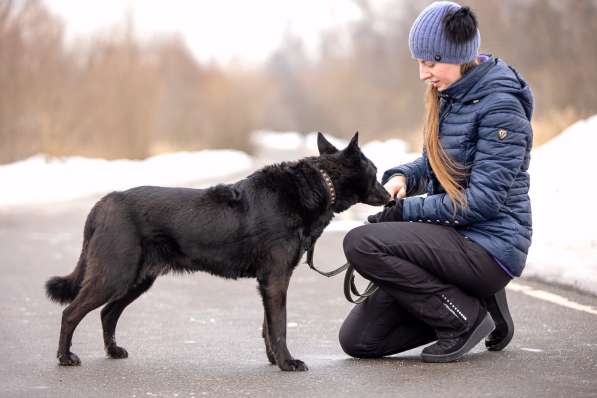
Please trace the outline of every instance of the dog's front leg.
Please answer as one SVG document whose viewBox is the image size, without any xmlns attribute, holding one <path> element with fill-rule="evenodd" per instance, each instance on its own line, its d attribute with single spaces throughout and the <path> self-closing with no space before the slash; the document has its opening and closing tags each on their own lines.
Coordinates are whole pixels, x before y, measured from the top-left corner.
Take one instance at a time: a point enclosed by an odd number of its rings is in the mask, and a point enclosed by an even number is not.
<svg viewBox="0 0 597 398">
<path fill-rule="evenodd" d="M 290 275 L 286 275 L 274 276 L 270 275 L 259 281 L 259 289 L 262 296 L 265 312 L 265 321 L 266 345 L 269 340 L 269 345 L 273 358 L 279 367 L 285 371 L 303 371 L 308 370 L 307 366 L 301 361 L 293 358 L 288 350 L 286 342 L 286 296 Z"/>
<path fill-rule="evenodd" d="M 262 329 L 262 337 L 263 337 L 266 349 L 266 354 L 270 363 L 274 365 L 276 364 L 276 360 L 271 348 L 271 346 L 269 340 L 267 324 L 267 316 L 268 315 L 264 314 L 264 317 Z"/>
</svg>

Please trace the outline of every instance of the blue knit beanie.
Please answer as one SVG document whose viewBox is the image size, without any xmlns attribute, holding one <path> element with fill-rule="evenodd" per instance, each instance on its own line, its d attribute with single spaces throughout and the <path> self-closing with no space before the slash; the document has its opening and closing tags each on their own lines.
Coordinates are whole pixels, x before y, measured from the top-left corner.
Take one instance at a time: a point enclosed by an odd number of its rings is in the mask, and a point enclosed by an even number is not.
<svg viewBox="0 0 597 398">
<path fill-rule="evenodd" d="M 413 58 L 422 60 L 454 64 L 465 64 L 474 60 L 478 55 L 480 43 L 480 33 L 477 27 L 476 17 L 468 7 L 462 7 L 456 3 L 448 1 L 437 1 L 425 8 L 412 25 L 409 35 L 409 47 Z"/>
</svg>

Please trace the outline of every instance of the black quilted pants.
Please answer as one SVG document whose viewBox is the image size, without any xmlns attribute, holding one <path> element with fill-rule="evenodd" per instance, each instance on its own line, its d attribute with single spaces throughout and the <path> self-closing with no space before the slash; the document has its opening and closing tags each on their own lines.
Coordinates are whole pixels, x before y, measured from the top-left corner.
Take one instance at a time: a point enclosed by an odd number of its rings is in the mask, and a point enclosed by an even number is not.
<svg viewBox="0 0 597 398">
<path fill-rule="evenodd" d="M 451 338 L 467 332 L 475 322 L 482 305 L 482 298 L 489 296 L 506 286 L 511 279 L 499 266 L 493 257 L 480 246 L 466 238 L 452 227 L 411 222 L 387 222 L 365 225 L 351 230 L 344 239 L 344 251 L 347 259 L 361 275 L 374 282 L 380 289 L 364 303 L 354 307 L 340 329 L 340 344 L 347 354 L 357 357 L 378 357 L 398 353 L 433 341 L 439 338 Z"/>
</svg>

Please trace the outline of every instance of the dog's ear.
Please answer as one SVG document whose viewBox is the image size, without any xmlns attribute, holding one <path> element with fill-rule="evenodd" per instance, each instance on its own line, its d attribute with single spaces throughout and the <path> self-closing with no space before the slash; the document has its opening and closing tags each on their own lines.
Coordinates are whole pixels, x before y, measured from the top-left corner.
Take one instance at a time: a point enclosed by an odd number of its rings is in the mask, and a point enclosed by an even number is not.
<svg viewBox="0 0 597 398">
<path fill-rule="evenodd" d="M 358 131 L 357 131 L 351 140 L 349 144 L 346 148 L 345 151 L 348 153 L 354 152 L 355 150 L 359 150 L 358 141 Z"/>
<path fill-rule="evenodd" d="M 332 154 L 338 152 L 338 149 L 333 145 L 325 138 L 321 132 L 318 132 L 317 139 L 317 143 L 318 149 L 321 155 L 326 154 Z"/>
</svg>

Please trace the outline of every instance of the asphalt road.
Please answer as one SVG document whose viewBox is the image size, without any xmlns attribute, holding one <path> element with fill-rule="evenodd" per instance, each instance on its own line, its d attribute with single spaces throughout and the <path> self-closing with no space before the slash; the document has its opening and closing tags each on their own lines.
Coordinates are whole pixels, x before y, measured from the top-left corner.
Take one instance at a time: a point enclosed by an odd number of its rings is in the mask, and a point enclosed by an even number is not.
<svg viewBox="0 0 597 398">
<path fill-rule="evenodd" d="M 355 360 L 345 355 L 337 343 L 337 332 L 351 305 L 344 300 L 341 290 L 341 277 L 326 280 L 301 263 L 292 279 L 288 299 L 288 345 L 294 356 L 305 361 L 311 369 L 307 372 L 287 373 L 268 363 L 261 336 L 262 308 L 254 280 L 229 281 L 203 274 L 161 277 L 149 292 L 127 308 L 117 327 L 117 341 L 129 351 L 129 359 L 115 360 L 106 358 L 103 349 L 99 309 L 87 315 L 75 332 L 72 350 L 82 359 L 82 366 L 71 368 L 59 367 L 55 358 L 62 308 L 46 299 L 42 285 L 49 276 L 68 274 L 74 266 L 80 250 L 84 218 L 94 201 L 90 198 L 41 208 L 26 208 L 0 211 L 0 397 L 137 397 L 160 396 L 178 397 L 229 396 L 317 397 L 374 396 L 411 397 L 580 397 L 597 396 L 597 315 L 563 307 L 514 291 L 509 291 L 512 313 L 517 329 L 513 341 L 503 353 L 486 352 L 482 344 L 460 362 L 448 364 L 426 364 L 419 359 L 420 348 L 383 360 Z M 324 269 L 343 262 L 341 247 L 342 232 L 326 232 L 318 244 L 316 260 Z M 522 279 L 521 283 L 563 296 L 578 303 L 597 307 L 597 298 L 572 291 Z"/>
</svg>

